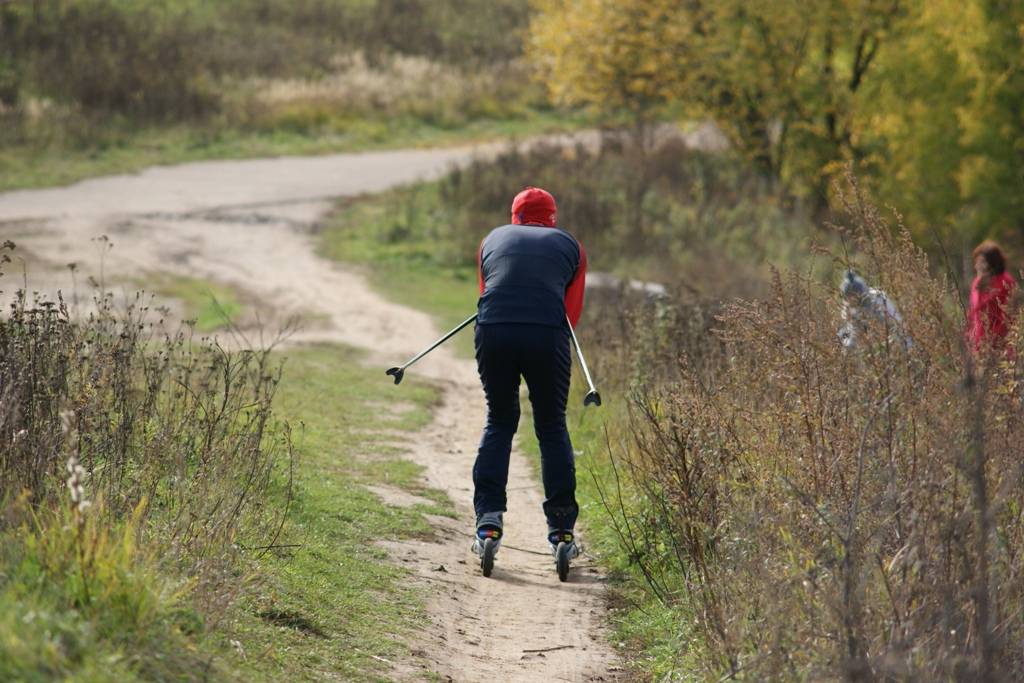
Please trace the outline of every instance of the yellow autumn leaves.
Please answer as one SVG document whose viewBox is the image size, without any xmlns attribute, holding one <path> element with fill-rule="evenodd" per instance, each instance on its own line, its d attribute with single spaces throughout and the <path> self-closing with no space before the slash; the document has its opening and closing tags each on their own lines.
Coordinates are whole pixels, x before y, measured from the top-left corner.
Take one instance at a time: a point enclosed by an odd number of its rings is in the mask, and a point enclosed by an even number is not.
<svg viewBox="0 0 1024 683">
<path fill-rule="evenodd" d="M 852 161 L 885 201 L 901 208 L 919 232 L 950 226 L 965 235 L 1004 234 L 1024 224 L 1024 153 L 1024 4 L 962 0 L 534 0 L 526 52 L 555 102 L 586 107 L 612 119 L 644 122 L 667 117 L 715 120 L 737 151 L 778 180 L 785 193 L 825 204 L 831 178 Z"/>
</svg>

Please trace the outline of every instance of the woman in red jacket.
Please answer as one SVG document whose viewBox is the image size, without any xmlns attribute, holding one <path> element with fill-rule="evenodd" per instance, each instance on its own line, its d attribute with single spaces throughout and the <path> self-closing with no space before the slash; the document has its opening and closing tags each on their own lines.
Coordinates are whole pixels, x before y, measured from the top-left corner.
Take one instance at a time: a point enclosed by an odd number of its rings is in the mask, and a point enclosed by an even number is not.
<svg viewBox="0 0 1024 683">
<path fill-rule="evenodd" d="M 1011 306 L 1011 298 L 1017 285 L 1014 279 L 1006 270 L 1006 258 L 1000 247 L 994 241 L 986 240 L 973 250 L 974 265 L 977 276 L 972 283 L 968 316 L 967 338 L 976 354 L 986 349 L 1003 349 L 1006 345 L 1006 339 L 1013 322 Z"/>
</svg>

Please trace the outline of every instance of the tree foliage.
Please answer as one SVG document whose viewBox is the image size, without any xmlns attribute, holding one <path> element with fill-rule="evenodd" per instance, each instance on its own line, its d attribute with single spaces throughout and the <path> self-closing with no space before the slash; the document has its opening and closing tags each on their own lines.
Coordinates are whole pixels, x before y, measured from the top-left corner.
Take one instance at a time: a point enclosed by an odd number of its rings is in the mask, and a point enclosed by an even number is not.
<svg viewBox="0 0 1024 683">
<path fill-rule="evenodd" d="M 1024 227 L 1024 7 L 1011 0 L 749 0 L 627 0 L 576 0 L 569 2 L 537 0 L 529 51 L 552 95 L 560 102 L 586 106 L 611 116 L 629 115 L 639 122 L 670 113 L 715 120 L 735 148 L 783 188 L 787 197 L 804 197 L 820 207 L 826 205 L 831 180 L 849 162 L 868 173 L 883 199 L 904 208 L 917 231 L 950 225 L 971 238 L 987 233 L 1006 237 Z"/>
</svg>

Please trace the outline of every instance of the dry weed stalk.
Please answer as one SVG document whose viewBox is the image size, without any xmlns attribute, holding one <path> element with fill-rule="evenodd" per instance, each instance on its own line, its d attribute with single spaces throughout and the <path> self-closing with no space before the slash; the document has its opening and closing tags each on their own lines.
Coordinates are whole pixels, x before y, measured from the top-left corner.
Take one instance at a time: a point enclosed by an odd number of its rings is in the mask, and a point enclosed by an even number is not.
<svg viewBox="0 0 1024 683">
<path fill-rule="evenodd" d="M 292 450 L 289 430 L 275 421 L 271 405 L 281 372 L 266 349 L 229 353 L 214 342 L 194 339 L 188 327 L 172 332 L 152 320 L 146 296 L 140 293 L 121 304 L 101 289 L 95 295 L 95 310 L 82 320 L 75 320 L 63 302 L 31 301 L 19 291 L 8 314 L 0 320 L 0 492 L 19 498 L 26 491 L 37 509 L 60 508 L 65 500 L 62 484 L 68 485 L 75 525 L 81 530 L 87 516 L 112 525 L 138 514 L 148 550 L 195 579 L 198 597 L 215 605 L 230 599 L 237 581 L 230 574 L 232 562 L 242 546 L 259 547 L 279 533 L 290 495 Z M 101 502 L 86 515 L 85 482 L 94 501 Z"/>
<path fill-rule="evenodd" d="M 1015 680 L 1024 675 L 1024 611 L 1022 497 L 1024 486 L 1020 448 L 1024 435 L 1014 361 L 987 357 L 975 368 L 962 349 L 963 318 L 950 278 L 931 275 L 928 260 L 901 226 L 893 230 L 853 184 L 844 198 L 851 227 L 841 229 L 856 248 L 857 267 L 896 301 L 914 343 L 907 350 L 883 324 L 869 330 L 856 349 L 845 349 L 837 340 L 838 302 L 833 289 L 803 275 L 776 273 L 767 299 L 727 304 L 714 334 L 680 341 L 676 380 L 661 383 L 652 375 L 634 399 L 631 446 L 611 449 L 642 501 L 605 496 L 605 504 L 622 530 L 625 548 L 661 600 L 688 605 L 706 638 L 708 672 L 751 680 Z"/>
</svg>

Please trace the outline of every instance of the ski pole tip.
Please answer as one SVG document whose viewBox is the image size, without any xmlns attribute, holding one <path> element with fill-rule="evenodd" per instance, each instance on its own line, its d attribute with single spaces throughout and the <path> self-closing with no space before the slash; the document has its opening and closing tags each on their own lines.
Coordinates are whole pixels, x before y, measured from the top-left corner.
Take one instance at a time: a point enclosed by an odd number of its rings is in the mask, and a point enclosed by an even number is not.
<svg viewBox="0 0 1024 683">
<path fill-rule="evenodd" d="M 394 384 L 396 385 L 400 384 L 404 376 L 404 369 L 397 367 L 392 367 L 386 371 L 386 374 L 394 377 Z"/>
<path fill-rule="evenodd" d="M 585 407 L 592 404 L 598 406 L 602 404 L 601 397 L 598 391 L 595 390 L 588 392 L 584 399 L 584 405 Z"/>
</svg>

